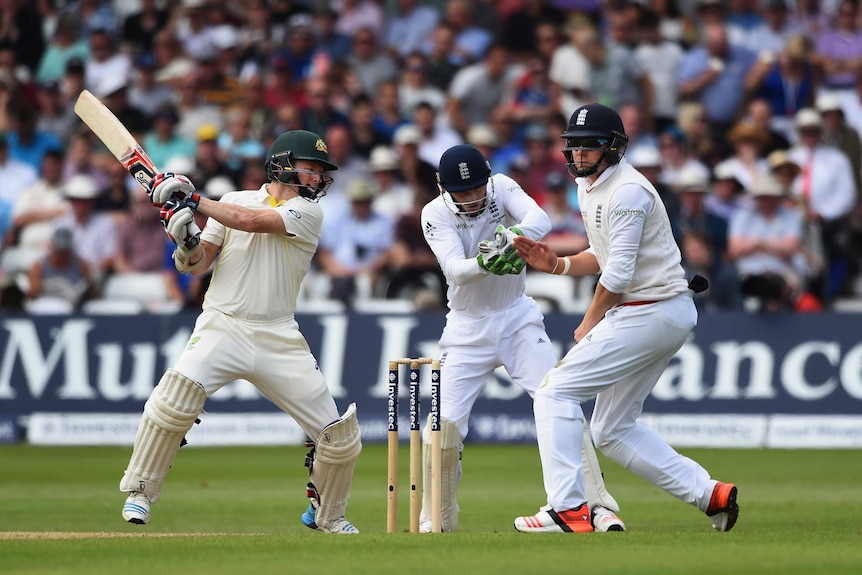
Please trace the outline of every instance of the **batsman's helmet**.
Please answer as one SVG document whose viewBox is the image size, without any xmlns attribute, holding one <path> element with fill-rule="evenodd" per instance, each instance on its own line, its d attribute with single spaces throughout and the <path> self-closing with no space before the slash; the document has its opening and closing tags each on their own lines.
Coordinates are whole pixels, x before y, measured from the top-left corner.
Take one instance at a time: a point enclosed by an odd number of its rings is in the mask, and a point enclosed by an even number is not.
<svg viewBox="0 0 862 575">
<path fill-rule="evenodd" d="M 572 177 L 584 177 L 598 173 L 604 159 L 608 163 L 605 167 L 619 163 L 624 154 L 624 150 L 628 140 L 620 116 L 612 109 L 597 103 L 592 103 L 580 107 L 573 113 L 568 123 L 567 130 L 560 137 L 566 140 L 563 153 L 567 161 L 568 171 Z M 601 161 L 592 164 L 579 162 L 580 168 L 574 163 L 573 154 L 574 150 L 600 150 L 604 152 Z"/>
<path fill-rule="evenodd" d="M 321 163 L 327 171 L 338 170 L 337 166 L 330 160 L 326 144 L 317 134 L 304 130 L 293 130 L 281 134 L 272 144 L 266 157 L 265 166 L 267 176 L 272 180 L 277 180 L 288 185 L 296 185 L 299 189 L 299 194 L 307 199 L 316 200 L 325 195 L 327 189 L 331 184 L 334 178 L 309 170 L 298 170 L 294 165 L 295 160 L 315 161 Z M 313 173 L 321 176 L 317 188 L 299 184 L 297 173 Z"/>
<path fill-rule="evenodd" d="M 465 203 L 455 201 L 451 195 L 486 186 L 491 175 L 491 168 L 489 163 L 480 151 L 471 145 L 462 144 L 454 146 L 445 151 L 441 157 L 437 174 L 438 187 L 446 203 L 456 214 L 474 216 L 481 214 L 487 206 L 490 199 L 487 193 L 481 204 L 476 206 L 477 201 L 472 201 Z"/>
</svg>

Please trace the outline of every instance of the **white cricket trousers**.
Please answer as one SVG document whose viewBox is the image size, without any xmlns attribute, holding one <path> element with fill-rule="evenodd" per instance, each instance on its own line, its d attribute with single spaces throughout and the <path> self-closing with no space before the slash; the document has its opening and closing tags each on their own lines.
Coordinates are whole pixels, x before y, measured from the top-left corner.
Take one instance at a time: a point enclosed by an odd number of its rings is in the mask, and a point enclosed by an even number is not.
<svg viewBox="0 0 862 575">
<path fill-rule="evenodd" d="M 316 440 L 325 426 L 338 419 L 339 415 L 335 402 L 325 383 L 317 362 L 293 317 L 270 321 L 258 321 L 242 319 L 210 309 L 203 311 L 197 320 L 188 345 L 174 365 L 174 370 L 202 385 L 208 398 L 229 382 L 241 379 L 248 380 L 266 397 L 295 420 L 308 436 Z"/>
<path fill-rule="evenodd" d="M 715 483 L 703 467 L 673 450 L 660 436 L 637 421 L 646 399 L 674 354 L 679 350 L 697 322 L 697 312 L 689 293 L 668 300 L 646 305 L 615 307 L 547 373 L 535 396 L 534 407 L 540 455 L 549 504 L 558 512 L 576 508 L 586 501 L 581 451 L 583 442 L 582 423 L 584 417 L 581 404 L 596 397 L 591 426 L 595 445 L 609 458 L 678 498 L 705 511 Z"/>
</svg>

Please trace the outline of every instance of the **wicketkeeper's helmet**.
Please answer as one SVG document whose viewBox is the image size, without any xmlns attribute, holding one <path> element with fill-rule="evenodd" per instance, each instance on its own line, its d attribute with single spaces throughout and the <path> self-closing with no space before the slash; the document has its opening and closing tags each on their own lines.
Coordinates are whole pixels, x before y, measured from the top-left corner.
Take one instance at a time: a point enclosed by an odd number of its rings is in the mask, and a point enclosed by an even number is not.
<svg viewBox="0 0 862 575">
<path fill-rule="evenodd" d="M 321 162 L 327 171 L 333 171 L 339 168 L 330 160 L 326 144 L 317 134 L 304 130 L 294 130 L 283 133 L 273 142 L 266 157 L 265 166 L 267 176 L 272 180 L 277 180 L 288 185 L 296 185 L 299 189 L 299 194 L 313 201 L 322 197 L 333 180 L 331 176 L 321 174 L 320 184 L 315 188 L 300 185 L 297 177 L 298 173 L 318 173 L 307 170 L 297 170 L 294 165 L 294 160 L 303 160 Z"/>
<path fill-rule="evenodd" d="M 593 164 L 587 164 L 579 169 L 575 164 L 573 157 L 573 150 L 600 150 L 604 151 L 603 160 L 607 160 L 607 166 L 618 164 L 624 154 L 624 150 L 628 140 L 621 118 L 614 110 L 598 103 L 592 103 L 580 107 L 573 113 L 568 123 L 567 130 L 560 137 L 566 140 L 563 153 L 567 161 L 568 171 L 572 177 L 585 177 L 599 172 L 602 160 Z"/>
<path fill-rule="evenodd" d="M 487 206 L 493 194 L 493 186 L 490 196 L 487 192 L 484 200 L 480 206 L 474 206 L 475 202 L 464 203 L 455 201 L 451 195 L 486 186 L 491 175 L 491 168 L 489 163 L 478 149 L 469 145 L 463 144 L 454 146 L 445 151 L 441 157 L 437 174 L 438 187 L 446 203 L 456 214 L 474 216 L 481 214 Z"/>
</svg>

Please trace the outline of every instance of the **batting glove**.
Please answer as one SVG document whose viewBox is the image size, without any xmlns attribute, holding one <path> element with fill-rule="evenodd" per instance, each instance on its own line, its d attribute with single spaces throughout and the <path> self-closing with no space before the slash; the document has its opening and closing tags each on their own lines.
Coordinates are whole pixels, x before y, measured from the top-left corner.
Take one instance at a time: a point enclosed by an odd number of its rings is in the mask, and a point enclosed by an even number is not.
<svg viewBox="0 0 862 575">
<path fill-rule="evenodd" d="M 158 174 L 152 179 L 147 188 L 147 192 L 153 205 L 159 207 L 169 200 L 174 199 L 187 202 L 187 206 L 193 210 L 197 210 L 200 200 L 200 195 L 195 192 L 195 187 L 188 177 L 170 172 Z"/>
<path fill-rule="evenodd" d="M 194 213 L 191 206 L 187 202 L 169 198 L 162 206 L 160 210 L 160 219 L 170 239 L 179 247 L 187 251 L 194 249 L 200 242 L 201 231 L 194 219 Z"/>
</svg>

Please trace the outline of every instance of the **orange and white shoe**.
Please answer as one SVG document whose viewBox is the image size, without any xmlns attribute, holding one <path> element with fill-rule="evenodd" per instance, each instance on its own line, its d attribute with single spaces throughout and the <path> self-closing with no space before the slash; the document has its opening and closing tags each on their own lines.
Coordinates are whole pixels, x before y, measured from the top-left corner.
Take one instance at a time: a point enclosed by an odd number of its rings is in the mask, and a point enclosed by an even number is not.
<svg viewBox="0 0 862 575">
<path fill-rule="evenodd" d="M 516 530 L 527 533 L 556 532 L 570 533 L 575 532 L 594 532 L 590 511 L 587 505 L 583 504 L 579 508 L 558 512 L 552 509 L 542 509 L 536 515 L 519 517 L 514 520 L 514 526 Z"/>
<path fill-rule="evenodd" d="M 597 505 L 592 508 L 592 524 L 596 532 L 625 532 L 625 526 L 622 520 L 611 510 L 602 506 Z"/>
<path fill-rule="evenodd" d="M 712 520 L 713 528 L 718 531 L 730 531 L 738 519 L 739 511 L 738 505 L 736 501 L 737 495 L 737 487 L 733 484 L 717 482 L 713 490 L 706 515 Z"/>
</svg>

